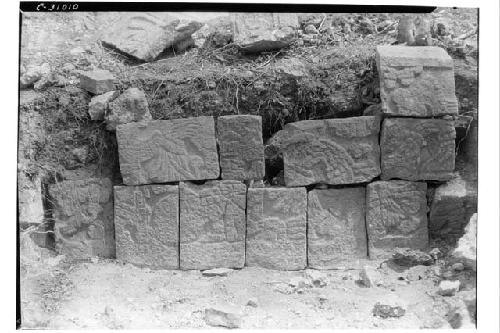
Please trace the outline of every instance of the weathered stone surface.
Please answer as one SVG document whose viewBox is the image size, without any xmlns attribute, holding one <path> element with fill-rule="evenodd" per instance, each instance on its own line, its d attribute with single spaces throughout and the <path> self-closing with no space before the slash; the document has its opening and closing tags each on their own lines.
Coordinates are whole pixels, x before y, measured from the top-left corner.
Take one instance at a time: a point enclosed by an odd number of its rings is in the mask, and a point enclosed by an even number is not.
<svg viewBox="0 0 500 333">
<path fill-rule="evenodd" d="M 265 168 L 263 151 L 262 120 L 261 116 L 243 115 L 236 115 L 232 116 L 222 116 L 217 119 L 217 132 L 220 151 L 220 162 L 222 179 L 248 180 L 249 179 L 263 179 L 265 172 Z"/>
<path fill-rule="evenodd" d="M 49 191 L 54 207 L 54 229 L 57 251 L 70 257 L 82 259 L 96 256 L 100 257 L 111 258 L 115 257 L 115 247 L 113 213 L 112 182 L 107 178 L 89 178 L 82 180 L 66 180 L 50 186 Z"/>
<path fill-rule="evenodd" d="M 242 51 L 252 53 L 274 50 L 288 46 L 295 38 L 297 30 L 299 26 L 297 14 L 288 13 L 235 13 L 232 17 L 234 27 L 234 42 L 240 47 Z"/>
<path fill-rule="evenodd" d="M 387 318 L 398 318 L 404 316 L 406 312 L 406 310 L 402 307 L 398 305 L 394 305 L 382 304 L 378 301 L 374 306 L 373 310 L 372 311 L 373 315 L 376 316 L 386 319 Z"/>
<path fill-rule="evenodd" d="M 147 121 L 152 120 L 152 117 L 149 111 L 147 99 L 143 91 L 137 88 L 129 88 L 118 97 L 109 103 L 109 111 L 105 116 L 107 127 L 106 125 L 107 130 L 115 131 L 118 125 L 132 122 Z"/>
<path fill-rule="evenodd" d="M 452 120 L 434 119 L 386 118 L 383 123 L 380 142 L 381 156 L 382 179 L 398 178 L 408 180 L 448 180 L 452 178 L 455 165 L 455 130 Z"/>
<path fill-rule="evenodd" d="M 205 309 L 205 314 L 204 318 L 206 323 L 210 326 L 218 327 L 235 328 L 239 328 L 242 323 L 241 315 L 234 310 L 227 306 L 223 307 L 219 307 L 215 308 L 209 308 Z"/>
<path fill-rule="evenodd" d="M 34 177 L 34 179 L 30 179 L 23 171 L 18 171 L 18 177 L 17 181 L 18 187 L 18 220 L 20 224 L 41 224 L 44 220 L 44 213 L 42 196 L 41 181 L 39 176 Z"/>
<path fill-rule="evenodd" d="M 306 229 L 307 195 L 305 188 L 249 188 L 247 196 L 247 225 L 246 248 L 246 266 L 260 266 L 266 268 L 284 270 L 295 270 L 304 269 L 307 263 L 306 254 Z"/>
<path fill-rule="evenodd" d="M 477 211 L 477 185 L 464 180 L 458 173 L 455 178 L 435 189 L 430 209 L 429 220 L 429 230 L 431 238 L 441 238 L 453 243 L 463 235 L 465 227 L 469 221 L 470 217 Z"/>
<path fill-rule="evenodd" d="M 116 259 L 146 267 L 166 269 L 179 269 L 179 255 L 178 250 L 179 240 L 179 189 L 177 185 L 144 185 L 142 186 L 114 186 L 115 216 Z"/>
<path fill-rule="evenodd" d="M 393 262 L 401 266 L 410 267 L 420 265 L 424 265 L 428 266 L 433 264 L 434 261 L 431 255 L 419 250 L 412 249 L 406 248 L 395 248 L 392 257 Z"/>
<path fill-rule="evenodd" d="M 148 123 L 131 123 L 117 126 L 117 135 L 120 163 L 120 168 L 124 184 L 133 185 L 170 182 L 184 180 L 193 180 L 216 179 L 219 175 L 219 164 L 215 136 L 214 121 L 212 117 L 198 117 L 194 118 L 152 121 Z"/>
<path fill-rule="evenodd" d="M 99 95 L 111 91 L 115 89 L 114 84 L 115 79 L 113 75 L 109 71 L 105 70 L 93 70 L 95 71 L 81 72 L 80 75 L 80 87 L 85 90 L 95 95 Z"/>
<path fill-rule="evenodd" d="M 380 156 L 378 140 L 378 135 L 380 126 L 378 117 L 363 116 L 351 118 L 319 120 L 307 120 L 285 125 L 284 133 L 281 137 L 281 148 L 283 152 L 285 182 L 287 186 L 302 186 L 316 183 L 337 184 L 348 184 L 365 182 L 369 181 L 380 174 Z"/>
<path fill-rule="evenodd" d="M 367 196 L 366 200 L 367 210 L 366 219 L 368 239 L 369 254 L 370 258 L 391 258 L 392 251 L 396 247 L 416 249 L 424 249 L 428 244 L 427 208 L 426 201 L 426 183 L 420 182 L 396 181 L 377 181 L 367 185 Z"/>
<path fill-rule="evenodd" d="M 380 92 L 383 112 L 390 115 L 420 117 L 429 117 L 458 114 L 458 105 L 455 93 L 455 85 L 452 59 L 443 48 L 428 46 L 414 48 L 403 46 L 377 46 L 377 58 L 376 56 L 380 80 Z"/>
<path fill-rule="evenodd" d="M 313 190 L 308 193 L 308 235 L 308 266 L 319 269 L 332 269 L 338 267 L 341 262 L 367 258 L 367 249 L 365 219 L 365 200 L 366 196 L 364 187 L 354 188 Z"/>
<path fill-rule="evenodd" d="M 191 35 L 203 25 L 195 20 L 183 20 L 174 13 L 158 12 L 134 12 L 132 13 L 120 13 L 120 18 L 109 28 L 107 32 L 102 38 L 103 44 L 109 47 L 114 48 L 136 59 L 143 61 L 153 61 L 166 49 L 178 50 L 178 45 L 186 43 L 185 41 L 191 39 Z"/>
<path fill-rule="evenodd" d="M 242 182 L 225 180 L 223 181 L 209 181 L 202 185 L 187 183 L 180 183 L 180 269 L 188 269 L 235 268 L 243 267 L 245 260 L 245 219 L 246 187 Z"/>
<path fill-rule="evenodd" d="M 118 91 L 109 91 L 109 92 L 99 95 L 92 97 L 92 98 L 89 104 L 89 108 L 88 112 L 92 120 L 104 120 L 104 117 L 108 109 L 109 103 L 117 97 L 118 97 L 119 93 Z"/>
<path fill-rule="evenodd" d="M 453 251 L 451 256 L 453 261 L 457 261 L 461 263 L 466 267 L 475 271 L 476 271 L 477 265 L 476 245 L 477 241 L 477 212 L 471 218 L 465 229 L 465 233 L 459 240 L 457 246 Z"/>
</svg>

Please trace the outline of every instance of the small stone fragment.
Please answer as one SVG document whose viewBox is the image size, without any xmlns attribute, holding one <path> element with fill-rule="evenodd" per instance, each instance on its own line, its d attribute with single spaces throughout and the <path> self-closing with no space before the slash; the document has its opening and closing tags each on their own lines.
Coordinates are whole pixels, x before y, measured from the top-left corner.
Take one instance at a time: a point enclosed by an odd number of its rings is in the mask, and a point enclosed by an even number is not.
<svg viewBox="0 0 500 333">
<path fill-rule="evenodd" d="M 233 272 L 233 269 L 225 268 L 213 268 L 215 269 L 204 270 L 202 273 L 203 276 L 210 277 L 226 277 L 229 273 Z"/>
<path fill-rule="evenodd" d="M 425 249 L 428 245 L 427 208 L 426 194 L 427 184 L 422 182 L 413 182 L 396 180 L 394 181 L 377 181 L 367 185 L 367 213 L 366 217 L 368 240 L 369 254 L 370 258 L 384 258 L 388 259 L 392 257 L 393 249 L 397 247 L 416 249 Z"/>
<path fill-rule="evenodd" d="M 374 287 L 383 285 L 383 283 L 381 275 L 375 268 L 367 266 L 364 266 L 360 272 L 359 274 L 359 278 L 362 283 L 367 287 Z"/>
<path fill-rule="evenodd" d="M 304 32 L 307 34 L 318 34 L 318 31 L 314 25 L 310 24 L 308 25 L 304 28 Z"/>
<path fill-rule="evenodd" d="M 254 307 L 254 308 L 258 307 L 258 302 L 256 298 L 252 298 L 250 299 L 249 299 L 246 305 L 249 306 Z"/>
<path fill-rule="evenodd" d="M 117 97 L 118 97 L 119 93 L 118 91 L 109 91 L 109 92 L 99 95 L 92 97 L 89 104 L 89 108 L 88 112 L 90 116 L 91 120 L 104 120 L 104 117 L 108 109 L 109 103 Z"/>
<path fill-rule="evenodd" d="M 452 269 L 456 271 L 463 271 L 465 267 L 464 266 L 462 263 L 458 262 L 452 265 Z"/>
<path fill-rule="evenodd" d="M 434 119 L 392 118 L 386 118 L 383 122 L 380 141 L 382 178 L 384 180 L 396 178 L 415 181 L 420 180 L 448 180 L 452 178 L 455 165 L 455 130 L 452 120 Z"/>
<path fill-rule="evenodd" d="M 238 328 L 241 326 L 242 320 L 240 315 L 236 313 L 229 312 L 218 309 L 213 308 L 205 309 L 205 316 L 204 318 L 206 323 L 211 326 L 219 327 L 234 328 Z"/>
<path fill-rule="evenodd" d="M 80 72 L 80 87 L 85 90 L 92 94 L 97 95 L 103 94 L 109 91 L 115 90 L 114 82 L 115 80 L 114 76 L 107 70 L 93 70 L 95 71 Z"/>
<path fill-rule="evenodd" d="M 134 185 L 172 182 L 184 180 L 201 180 L 218 178 L 220 172 L 215 135 L 214 121 L 212 117 L 198 117 L 194 118 L 167 120 L 157 120 L 146 123 L 131 123 L 118 126 L 116 131 L 120 162 L 120 169 L 125 185 Z"/>
<path fill-rule="evenodd" d="M 438 294 L 442 296 L 451 296 L 455 295 L 456 292 L 458 292 L 460 285 L 460 281 L 458 280 L 452 281 L 446 280 L 444 280 L 440 282 L 438 289 Z"/>
<path fill-rule="evenodd" d="M 153 120 L 149 110 L 147 100 L 144 92 L 137 88 L 129 88 L 119 96 L 109 103 L 109 111 L 105 115 L 106 125 L 107 123 L 106 130 L 115 131 L 118 125 L 125 124 L 132 122 L 148 121 Z"/>
<path fill-rule="evenodd" d="M 428 254 L 422 251 L 413 249 L 405 248 L 396 248 L 394 251 L 392 260 L 397 264 L 401 266 L 410 267 L 420 265 L 424 265 L 428 266 L 433 264 L 434 262 L 433 258 Z"/>
<path fill-rule="evenodd" d="M 47 63 L 45 63 L 40 66 L 32 66 L 28 67 L 26 71 L 21 75 L 20 80 L 20 89 L 24 89 L 28 88 L 33 87 L 35 83 L 43 77 L 49 75 L 51 71 L 50 65 Z"/>
<path fill-rule="evenodd" d="M 455 94 L 455 82 L 452 58 L 440 47 L 425 46 L 414 48 L 403 46 L 378 46 L 376 59 L 380 80 L 380 94 L 382 102 L 383 113 L 397 116 L 430 117 L 458 114 L 458 103 Z"/>
<path fill-rule="evenodd" d="M 328 279 L 327 275 L 319 271 L 315 270 L 308 270 L 305 272 L 305 276 L 310 280 L 312 285 L 315 287 L 323 287 L 327 286 L 329 282 Z"/>
<path fill-rule="evenodd" d="M 265 174 L 264 153 L 262 130 L 262 119 L 260 116 L 244 115 L 234 115 L 232 116 L 222 116 L 217 118 L 217 135 L 220 149 L 219 151 L 220 157 L 221 175 L 222 179 L 244 180 L 253 179 L 258 180 L 263 178 Z"/>
<path fill-rule="evenodd" d="M 376 316 L 386 319 L 387 318 L 397 318 L 401 317 L 405 315 L 406 310 L 404 309 L 400 306 L 394 306 L 382 304 L 379 302 L 377 302 L 374 307 L 372 311 L 373 315 Z"/>
<path fill-rule="evenodd" d="M 307 263 L 306 252 L 306 225 L 307 203 L 307 193 L 305 188 L 249 188 L 247 196 L 247 224 L 246 247 L 246 266 L 258 266 L 272 269 L 287 270 L 295 270 L 304 269 Z"/>
</svg>

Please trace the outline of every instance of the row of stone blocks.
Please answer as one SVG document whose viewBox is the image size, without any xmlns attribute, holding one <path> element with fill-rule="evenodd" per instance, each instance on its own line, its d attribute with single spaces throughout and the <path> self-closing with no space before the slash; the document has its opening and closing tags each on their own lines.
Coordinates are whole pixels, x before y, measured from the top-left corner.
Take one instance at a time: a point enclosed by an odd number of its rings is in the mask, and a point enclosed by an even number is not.
<svg viewBox="0 0 500 333">
<path fill-rule="evenodd" d="M 290 187 L 321 183 L 334 185 L 364 183 L 380 176 L 385 180 L 397 178 L 407 180 L 447 180 L 452 178 L 454 167 L 455 128 L 452 120 L 438 119 L 389 118 L 383 120 L 379 145 L 380 118 L 374 115 L 341 119 L 308 120 L 287 124 L 281 134 L 282 140 L 280 148 L 283 152 L 285 184 Z M 222 169 L 221 178 L 229 180 L 263 179 L 264 175 L 264 161 L 261 117 L 257 116 L 242 115 L 219 117 L 217 121 L 220 158 L 217 148 L 213 117 L 201 117 L 171 120 L 160 120 L 143 123 L 131 123 L 118 126 L 117 133 L 121 173 L 125 185 L 136 185 L 195 180 L 217 179 Z"/>
<path fill-rule="evenodd" d="M 114 186 L 115 210 L 116 259 L 142 266 L 167 269 L 208 269 L 218 267 L 240 268 L 244 266 L 259 266 L 273 269 L 294 270 L 310 267 L 324 269 L 339 267 L 343 263 L 357 259 L 379 258 L 388 255 L 394 247 L 425 248 L 428 242 L 426 191 L 426 183 L 402 181 L 377 181 L 367 186 L 337 189 L 317 189 L 307 192 L 305 188 L 248 188 L 239 181 L 210 181 L 201 185 L 186 182 L 175 185 Z"/>
</svg>

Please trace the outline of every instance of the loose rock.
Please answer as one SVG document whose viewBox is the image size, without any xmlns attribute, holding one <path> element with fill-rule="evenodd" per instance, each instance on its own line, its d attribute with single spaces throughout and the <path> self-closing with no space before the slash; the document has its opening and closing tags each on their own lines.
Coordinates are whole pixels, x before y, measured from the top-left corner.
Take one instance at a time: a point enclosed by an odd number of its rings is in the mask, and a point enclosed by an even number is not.
<svg viewBox="0 0 500 333">
<path fill-rule="evenodd" d="M 210 277 L 226 277 L 229 273 L 233 272 L 233 270 L 228 268 L 213 268 L 215 269 L 205 270 L 202 273 L 203 276 Z"/>
<path fill-rule="evenodd" d="M 428 254 L 422 251 L 413 249 L 405 248 L 396 248 L 393 254 L 393 261 L 397 264 L 401 266 L 412 267 L 410 266 L 424 265 L 428 266 L 433 264 L 434 262 L 433 258 Z"/>
<path fill-rule="evenodd" d="M 137 88 L 129 88 L 112 101 L 109 101 L 109 112 L 105 114 L 106 125 L 107 123 L 106 130 L 115 131 L 118 125 L 125 124 L 132 122 L 146 121 L 153 120 L 149 110 L 147 100 L 144 92 Z"/>
<path fill-rule="evenodd" d="M 438 294 L 444 296 L 451 296 L 455 295 L 456 292 L 458 292 L 460 286 L 460 282 L 459 280 L 451 281 L 448 280 L 444 280 L 440 282 L 438 289 Z"/>
<path fill-rule="evenodd" d="M 477 265 L 477 254 L 476 250 L 477 236 L 477 213 L 475 213 L 470 219 L 468 224 L 465 229 L 465 234 L 459 240 L 457 246 L 453 251 L 451 256 L 453 260 L 458 261 L 466 267 L 476 271 Z"/>
<path fill-rule="evenodd" d="M 119 91 L 111 91 L 104 94 L 92 97 L 92 98 L 89 104 L 89 108 L 88 112 L 92 120 L 103 120 L 108 108 L 109 103 L 115 99 L 119 95 Z"/>
<path fill-rule="evenodd" d="M 327 275 L 319 271 L 315 270 L 307 270 L 305 273 L 306 276 L 311 282 L 314 287 L 323 287 L 327 286 L 329 282 L 328 279 Z"/>
<path fill-rule="evenodd" d="M 376 269 L 368 266 L 364 266 L 362 270 L 361 270 L 359 274 L 359 278 L 363 285 L 367 287 L 374 287 L 382 285 L 383 283 L 381 275 Z"/>
<path fill-rule="evenodd" d="M 107 92 L 115 89 L 114 83 L 115 79 L 113 75 L 109 71 L 105 70 L 93 70 L 95 71 L 80 72 L 80 87 L 85 90 L 95 95 L 103 94 Z"/>
<path fill-rule="evenodd" d="M 228 312 L 218 309 L 213 308 L 205 309 L 205 316 L 204 318 L 206 323 L 211 326 L 219 327 L 234 328 L 238 328 L 241 326 L 242 320 L 240 315 L 235 313 Z"/>
<path fill-rule="evenodd" d="M 254 308 L 258 307 L 258 302 L 256 298 L 251 298 L 251 300 L 250 298 L 246 304 L 248 306 L 254 307 Z"/>
<path fill-rule="evenodd" d="M 376 316 L 386 319 L 387 318 L 397 318 L 401 317 L 405 315 L 406 310 L 401 307 L 402 306 L 397 306 L 385 305 L 378 302 L 377 302 L 374 307 L 372 311 L 373 315 Z"/>
</svg>

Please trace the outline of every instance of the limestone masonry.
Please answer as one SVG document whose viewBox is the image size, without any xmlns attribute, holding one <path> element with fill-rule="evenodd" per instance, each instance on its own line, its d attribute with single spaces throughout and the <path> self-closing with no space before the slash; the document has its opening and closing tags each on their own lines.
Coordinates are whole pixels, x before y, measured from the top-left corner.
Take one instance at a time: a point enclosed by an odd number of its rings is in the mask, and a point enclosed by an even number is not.
<svg viewBox="0 0 500 333">
<path fill-rule="evenodd" d="M 306 229 L 307 195 L 305 188 L 249 188 L 247 198 L 247 225 L 246 248 L 246 265 L 285 270 L 297 270 L 305 268 L 307 264 L 306 251 Z"/>
<path fill-rule="evenodd" d="M 365 222 L 365 187 L 354 188 L 313 190 L 308 193 L 308 210 L 307 215 L 308 231 L 307 235 L 308 247 L 308 267 L 320 269 L 332 269 L 338 267 L 343 263 L 357 259 L 367 259 L 367 242 Z"/>
<path fill-rule="evenodd" d="M 179 255 L 178 251 L 179 241 L 179 189 L 177 185 L 143 185 L 141 186 L 114 186 L 115 216 L 116 258 L 120 260 L 142 266 L 167 269 L 179 269 Z"/>
<path fill-rule="evenodd" d="M 222 179 L 249 180 L 255 180 L 262 179 L 265 175 L 264 152 L 262 133 L 262 120 L 261 116 L 241 115 L 235 116 L 222 116 L 217 119 L 217 132 L 220 149 L 220 155 L 221 175 Z"/>
<path fill-rule="evenodd" d="M 380 141 L 381 149 L 381 157 L 382 179 L 398 178 L 408 180 L 448 180 L 452 178 L 455 165 L 455 130 L 452 120 L 435 119 L 387 118 L 383 122 Z"/>
<path fill-rule="evenodd" d="M 335 184 L 350 184 L 366 182 L 371 180 L 380 174 L 380 156 L 378 140 L 378 136 L 380 125 L 380 118 L 371 116 L 340 119 L 307 120 L 285 125 L 282 145 L 284 165 L 285 182 L 287 186 L 303 186 L 316 183 Z"/>
<path fill-rule="evenodd" d="M 396 116 L 429 117 L 458 114 L 458 104 L 455 94 L 455 87 L 453 65 L 452 59 L 443 48 L 428 46 L 418 47 L 396 46 L 377 46 L 377 62 L 380 79 L 380 94 L 382 102 L 382 108 L 384 113 Z"/>
<path fill-rule="evenodd" d="M 392 181 L 378 181 L 368 184 L 366 195 L 366 222 L 368 237 L 368 250 L 370 258 L 381 258 L 390 257 L 394 248 L 399 247 L 406 247 L 418 249 L 424 249 L 428 244 L 427 213 L 426 195 L 427 185 L 423 182 L 413 182 L 398 180 Z"/>
<path fill-rule="evenodd" d="M 103 70 L 82 74 L 81 87 L 94 94 L 89 111 L 93 120 L 106 120 L 107 130 L 116 131 L 122 184 L 115 187 L 107 177 L 63 181 L 48 188 L 54 208 L 56 245 L 59 252 L 78 258 L 97 256 L 114 258 L 140 266 L 162 269 L 204 270 L 218 268 L 241 268 L 246 265 L 282 270 L 319 269 L 334 269 L 367 259 L 390 259 L 396 248 L 425 249 L 429 244 L 429 238 L 460 238 L 469 219 L 477 209 L 477 192 L 474 185 L 455 172 L 455 118 L 457 107 L 454 85 L 453 63 L 444 50 L 434 47 L 381 46 L 376 49 L 380 80 L 382 115 L 299 121 L 286 124 L 266 145 L 266 158 L 264 154 L 262 117 L 253 115 L 238 115 L 161 120 L 152 120 L 145 93 L 134 87 L 119 93 L 114 87 L 113 78 Z M 296 16 L 285 14 L 257 14 L 235 21 L 235 43 L 248 52 L 288 44 L 298 23 Z M 156 42 L 164 29 L 170 31 L 169 39 L 160 42 L 173 47 L 182 31 L 196 28 L 196 21 L 180 23 L 165 16 L 149 14 L 131 16 L 132 44 L 123 43 L 120 36 L 109 43 L 122 50 L 152 40 Z M 159 56 L 158 49 L 148 48 L 142 53 L 135 53 L 130 50 L 138 59 L 149 61 Z M 155 34 L 142 41 L 146 25 L 154 26 Z M 273 33 L 259 27 L 264 22 L 273 22 Z M 41 220 L 40 211 L 35 211 L 32 220 Z M 472 162 L 477 159 L 472 150 L 467 156 Z M 23 220 L 31 213 L 21 210 Z"/>
<path fill-rule="evenodd" d="M 242 182 L 222 180 L 224 181 L 210 181 L 202 185 L 198 185 L 186 182 L 180 184 L 180 269 L 208 269 L 220 267 L 239 268 L 243 267 L 245 260 L 245 234 L 246 226 L 245 219 L 246 197 L 246 186 Z"/>
<path fill-rule="evenodd" d="M 119 151 L 120 167 L 124 184 L 133 185 L 170 182 L 186 180 L 194 180 L 215 179 L 219 177 L 219 164 L 215 136 L 214 119 L 210 117 L 199 117 L 195 118 L 168 120 L 158 120 L 149 122 L 124 124 L 117 127 L 117 138 Z"/>
</svg>

